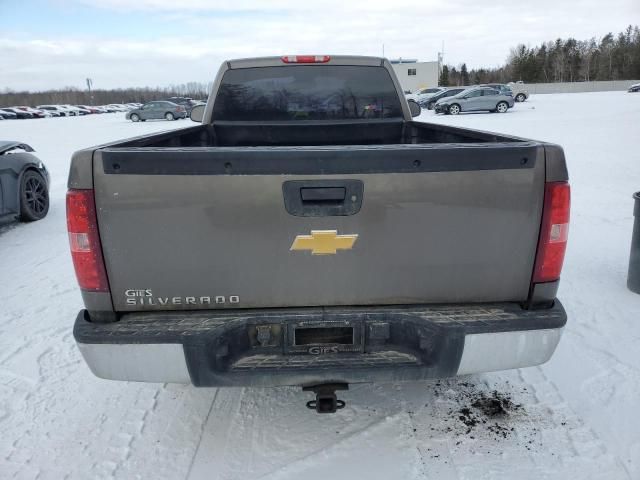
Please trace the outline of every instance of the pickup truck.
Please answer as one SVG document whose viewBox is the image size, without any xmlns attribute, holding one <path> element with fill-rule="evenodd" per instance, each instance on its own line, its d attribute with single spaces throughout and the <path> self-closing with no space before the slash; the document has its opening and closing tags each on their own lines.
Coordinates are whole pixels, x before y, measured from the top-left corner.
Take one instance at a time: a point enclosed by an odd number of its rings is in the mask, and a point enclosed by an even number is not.
<svg viewBox="0 0 640 480">
<path fill-rule="evenodd" d="M 224 61 L 206 105 L 194 107 L 190 116 L 200 124 L 187 128 L 129 139 L 76 152 L 72 159 L 68 184 L 67 215 L 71 253 L 85 307 L 77 316 L 73 333 L 86 363 L 99 378 L 130 381 L 190 383 L 198 387 L 299 385 L 317 394 L 307 406 L 329 413 L 344 405 L 335 394 L 352 383 L 420 380 L 531 366 L 545 362 L 554 354 L 567 316 L 556 296 L 567 239 L 569 216 L 569 185 L 563 150 L 557 145 L 497 134 L 414 121 L 420 106 L 407 100 L 389 62 L 384 58 L 349 56 L 286 56 Z"/>
</svg>

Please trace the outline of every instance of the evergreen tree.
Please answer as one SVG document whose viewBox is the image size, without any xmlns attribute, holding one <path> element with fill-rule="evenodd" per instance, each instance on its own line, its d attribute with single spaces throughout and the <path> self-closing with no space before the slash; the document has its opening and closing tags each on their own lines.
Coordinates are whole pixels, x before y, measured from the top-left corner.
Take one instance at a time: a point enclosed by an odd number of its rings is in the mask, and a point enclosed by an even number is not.
<svg viewBox="0 0 640 480">
<path fill-rule="evenodd" d="M 443 65 L 439 80 L 439 86 L 449 86 L 449 69 L 447 65 Z"/>
<path fill-rule="evenodd" d="M 463 63 L 460 70 L 462 84 L 466 86 L 470 84 L 469 73 L 468 74 L 466 63 Z"/>
</svg>

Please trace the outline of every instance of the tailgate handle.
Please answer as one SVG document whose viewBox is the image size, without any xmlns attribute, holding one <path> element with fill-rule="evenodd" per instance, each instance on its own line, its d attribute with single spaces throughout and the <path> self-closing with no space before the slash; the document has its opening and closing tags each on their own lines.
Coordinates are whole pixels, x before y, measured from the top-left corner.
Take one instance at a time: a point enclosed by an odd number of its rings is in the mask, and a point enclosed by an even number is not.
<svg viewBox="0 0 640 480">
<path fill-rule="evenodd" d="M 304 187 L 300 189 L 301 198 L 303 203 L 324 203 L 326 202 L 335 203 L 344 202 L 346 195 L 346 187 Z"/>
<path fill-rule="evenodd" d="M 354 215 L 359 212 L 363 202 L 364 186 L 362 180 L 352 179 L 325 179 L 321 180 L 291 180 L 283 182 L 282 186 L 285 208 L 290 215 L 308 217 L 345 216 Z"/>
</svg>

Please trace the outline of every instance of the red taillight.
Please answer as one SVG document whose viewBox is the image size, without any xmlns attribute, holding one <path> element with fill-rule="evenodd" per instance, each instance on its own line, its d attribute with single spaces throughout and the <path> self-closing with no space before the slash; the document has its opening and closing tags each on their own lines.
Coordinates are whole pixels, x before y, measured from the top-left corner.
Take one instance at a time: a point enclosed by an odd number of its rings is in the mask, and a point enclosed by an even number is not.
<svg viewBox="0 0 640 480">
<path fill-rule="evenodd" d="M 559 279 L 563 264 L 567 243 L 570 212 L 570 185 L 566 182 L 550 182 L 545 185 L 544 201 L 541 230 L 533 276 L 533 282 L 538 283 L 554 281 Z"/>
<path fill-rule="evenodd" d="M 108 292 L 109 288 L 102 253 L 98 231 L 94 194 L 93 190 L 72 190 L 67 191 L 66 203 L 67 209 L 67 225 L 72 258 L 78 282 L 81 289 L 98 292 Z"/>
<path fill-rule="evenodd" d="M 295 56 L 282 56 L 281 58 L 284 63 L 326 63 L 330 61 L 330 56 L 326 55 L 299 55 Z"/>
</svg>

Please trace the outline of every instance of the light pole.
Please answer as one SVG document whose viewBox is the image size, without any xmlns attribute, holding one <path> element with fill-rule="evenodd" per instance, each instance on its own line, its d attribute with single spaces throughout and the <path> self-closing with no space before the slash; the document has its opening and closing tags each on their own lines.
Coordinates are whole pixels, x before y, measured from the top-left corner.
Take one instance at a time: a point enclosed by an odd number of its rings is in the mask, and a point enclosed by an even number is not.
<svg viewBox="0 0 640 480">
<path fill-rule="evenodd" d="M 91 103 L 93 103 L 93 99 L 92 90 L 91 92 L 93 82 L 91 78 L 86 78 L 86 82 L 90 97 Z"/>
</svg>

